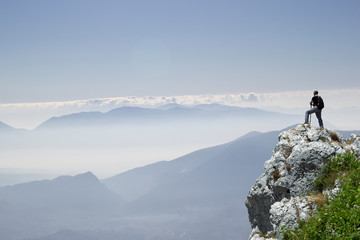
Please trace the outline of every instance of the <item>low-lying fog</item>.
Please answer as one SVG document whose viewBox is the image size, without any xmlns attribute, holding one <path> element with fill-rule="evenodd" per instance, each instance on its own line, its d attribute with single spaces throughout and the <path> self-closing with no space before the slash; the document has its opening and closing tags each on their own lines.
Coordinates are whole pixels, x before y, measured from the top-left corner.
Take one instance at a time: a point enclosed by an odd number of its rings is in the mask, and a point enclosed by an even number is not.
<svg viewBox="0 0 360 240">
<path fill-rule="evenodd" d="M 44 124 L 34 130 L 14 133 L 0 139 L 2 159 L 1 164 L 3 174 L 22 173 L 33 179 L 35 173 L 50 175 L 75 174 L 81 172 L 91 171 L 101 178 L 108 177 L 133 168 L 164 160 L 171 160 L 196 150 L 221 144 L 231 141 L 253 130 L 261 131 L 277 130 L 301 121 L 294 115 L 278 115 L 264 111 L 254 112 L 245 109 L 248 113 L 232 113 L 228 116 L 215 112 L 211 116 L 198 114 L 193 118 L 187 111 L 175 116 L 157 119 L 141 114 L 124 122 L 119 122 L 115 119 L 105 123 L 88 124 L 84 121 L 77 125 L 72 124 L 76 121 L 76 116 L 70 116 L 62 123 L 62 119 L 54 124 Z M 11 179 L 4 181 L 0 185 L 11 183 Z"/>
</svg>

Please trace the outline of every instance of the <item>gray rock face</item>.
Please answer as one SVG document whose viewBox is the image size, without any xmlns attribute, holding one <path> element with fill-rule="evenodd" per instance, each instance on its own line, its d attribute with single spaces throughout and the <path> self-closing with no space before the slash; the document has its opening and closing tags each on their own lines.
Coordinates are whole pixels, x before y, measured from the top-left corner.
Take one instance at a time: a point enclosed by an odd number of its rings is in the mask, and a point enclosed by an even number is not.
<svg viewBox="0 0 360 240">
<path fill-rule="evenodd" d="M 306 193 L 313 188 L 313 182 L 317 175 L 321 170 L 326 158 L 347 152 L 359 152 L 360 148 L 360 136 L 352 135 L 350 139 L 346 140 L 338 133 L 327 129 L 321 129 L 317 127 L 311 127 L 307 125 L 298 125 L 297 127 L 283 132 L 279 135 L 279 141 L 273 152 L 273 156 L 264 164 L 265 172 L 258 178 L 248 194 L 247 199 L 245 203 L 248 209 L 249 219 L 252 227 L 251 240 L 272 239 L 282 239 L 280 232 L 282 226 L 289 228 L 294 228 L 299 220 L 307 218 L 310 211 L 316 208 L 316 204 Z"/>
</svg>

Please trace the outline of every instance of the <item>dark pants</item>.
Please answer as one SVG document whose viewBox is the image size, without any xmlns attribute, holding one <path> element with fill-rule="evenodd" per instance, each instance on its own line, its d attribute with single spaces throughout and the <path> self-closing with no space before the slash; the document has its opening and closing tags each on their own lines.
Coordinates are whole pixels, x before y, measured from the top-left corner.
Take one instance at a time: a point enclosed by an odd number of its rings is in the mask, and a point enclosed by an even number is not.
<svg viewBox="0 0 360 240">
<path fill-rule="evenodd" d="M 315 113 L 319 123 L 320 128 L 321 127 L 323 127 L 323 122 L 321 116 L 321 114 L 322 110 L 318 109 L 316 105 L 315 107 L 310 109 L 307 112 L 306 110 L 305 117 L 305 123 L 307 124 L 309 120 L 309 115 L 313 113 Z"/>
</svg>

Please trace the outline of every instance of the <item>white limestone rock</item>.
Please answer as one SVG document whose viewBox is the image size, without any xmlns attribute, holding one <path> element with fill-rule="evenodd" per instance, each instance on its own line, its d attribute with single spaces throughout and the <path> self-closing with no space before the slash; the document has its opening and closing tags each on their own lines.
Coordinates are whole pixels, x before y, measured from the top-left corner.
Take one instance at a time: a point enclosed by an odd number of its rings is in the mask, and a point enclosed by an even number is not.
<svg viewBox="0 0 360 240">
<path fill-rule="evenodd" d="M 249 193 L 245 203 L 248 209 L 249 219 L 252 227 L 251 240 L 258 240 L 273 237 L 278 239 L 282 238 L 280 231 L 282 226 L 289 228 L 295 228 L 299 219 L 307 218 L 311 207 L 316 209 L 316 205 L 310 201 L 308 197 L 304 196 L 308 191 L 313 189 L 313 182 L 317 175 L 321 170 L 326 158 L 347 152 L 359 152 L 360 148 L 360 136 L 352 135 L 350 139 L 346 140 L 338 133 L 325 128 L 312 127 L 302 124 L 280 134 L 278 138 L 280 142 L 274 147 L 273 155 L 264 165 L 265 171 L 256 181 Z"/>
<path fill-rule="evenodd" d="M 292 228 L 297 225 L 297 221 L 307 219 L 313 208 L 311 201 L 308 197 L 302 197 L 296 196 L 298 197 L 291 197 L 290 199 L 284 198 L 280 201 L 276 202 L 271 206 L 270 213 L 270 221 L 272 225 L 275 232 L 280 232 L 282 226 L 287 226 L 288 228 Z"/>
</svg>

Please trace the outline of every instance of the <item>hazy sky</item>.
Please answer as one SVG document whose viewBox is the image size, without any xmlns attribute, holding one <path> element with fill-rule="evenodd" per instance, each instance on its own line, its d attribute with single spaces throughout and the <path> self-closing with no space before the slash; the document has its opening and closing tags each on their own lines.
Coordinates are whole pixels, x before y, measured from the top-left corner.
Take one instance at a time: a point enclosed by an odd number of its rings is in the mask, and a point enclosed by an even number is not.
<svg viewBox="0 0 360 240">
<path fill-rule="evenodd" d="M 218 1 L 204 0 L 123 1 L 119 0 L 63 0 L 59 1 L 39 0 L 0 0 L 0 104 L 10 103 L 60 101 L 106 97 L 135 96 L 163 96 L 197 94 L 215 94 L 255 92 L 275 92 L 320 89 L 360 89 L 360 1 L 306 0 L 299 1 L 277 0 Z"/>
</svg>

